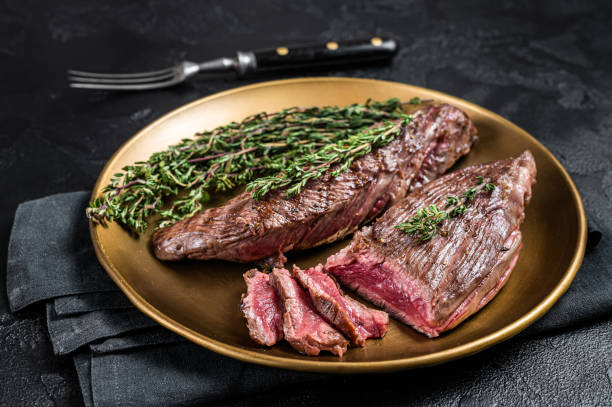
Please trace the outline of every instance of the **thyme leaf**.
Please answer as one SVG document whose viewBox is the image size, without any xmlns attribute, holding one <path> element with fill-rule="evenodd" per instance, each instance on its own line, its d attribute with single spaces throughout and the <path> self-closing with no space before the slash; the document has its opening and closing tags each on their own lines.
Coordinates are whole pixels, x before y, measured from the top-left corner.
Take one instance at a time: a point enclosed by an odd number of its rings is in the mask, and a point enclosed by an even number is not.
<svg viewBox="0 0 612 407">
<path fill-rule="evenodd" d="M 483 191 L 490 192 L 496 189 L 496 185 L 492 183 L 484 183 L 484 178 L 480 176 L 476 176 L 476 185 L 469 188 L 459 197 L 453 196 L 448 196 L 446 206 L 442 210 L 436 205 L 432 205 L 417 210 L 415 215 L 408 221 L 398 224 L 396 228 L 411 235 L 416 237 L 419 241 L 427 241 L 433 238 L 438 231 L 440 224 L 444 222 L 447 218 L 454 218 L 460 216 L 466 212 L 468 206 L 475 198 L 479 191 Z"/>
</svg>

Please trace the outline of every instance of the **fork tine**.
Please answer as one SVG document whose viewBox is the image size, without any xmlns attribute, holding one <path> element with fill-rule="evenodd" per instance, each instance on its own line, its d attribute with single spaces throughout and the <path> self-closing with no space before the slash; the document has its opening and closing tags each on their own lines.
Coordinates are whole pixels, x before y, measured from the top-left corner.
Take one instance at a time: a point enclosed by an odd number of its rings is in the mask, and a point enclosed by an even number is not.
<svg viewBox="0 0 612 407">
<path fill-rule="evenodd" d="M 96 78 L 73 76 L 68 77 L 69 80 L 75 82 L 93 83 L 116 84 L 130 84 L 143 83 L 156 82 L 164 80 L 173 78 L 176 74 L 176 72 L 169 72 L 161 75 L 145 77 L 119 78 Z"/>
<path fill-rule="evenodd" d="M 174 85 L 183 81 L 179 78 L 173 78 L 173 79 L 160 82 L 147 83 L 135 84 L 113 84 L 91 83 L 76 82 L 70 83 L 70 87 L 74 88 L 87 89 L 110 90 L 149 90 L 162 88 Z"/>
<path fill-rule="evenodd" d="M 72 76 L 77 76 L 90 78 L 111 79 L 143 78 L 147 77 L 156 76 L 173 72 L 175 68 L 167 68 L 161 70 L 145 72 L 135 73 L 124 73 L 118 74 L 104 73 L 90 72 L 74 70 L 68 70 L 67 73 Z"/>
</svg>

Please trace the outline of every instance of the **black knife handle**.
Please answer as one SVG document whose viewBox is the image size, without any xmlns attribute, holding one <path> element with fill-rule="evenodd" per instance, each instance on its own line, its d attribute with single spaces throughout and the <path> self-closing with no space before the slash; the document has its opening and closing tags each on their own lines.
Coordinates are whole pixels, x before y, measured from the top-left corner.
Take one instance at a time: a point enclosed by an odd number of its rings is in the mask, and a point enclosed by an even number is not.
<svg viewBox="0 0 612 407">
<path fill-rule="evenodd" d="M 276 48 L 257 50 L 252 52 L 254 60 L 250 70 L 256 71 L 326 65 L 339 64 L 392 58 L 398 50 L 398 45 L 395 40 L 388 38 L 373 37 L 368 39 L 337 42 L 333 41 L 322 43 L 305 44 L 292 46 L 280 46 Z"/>
</svg>

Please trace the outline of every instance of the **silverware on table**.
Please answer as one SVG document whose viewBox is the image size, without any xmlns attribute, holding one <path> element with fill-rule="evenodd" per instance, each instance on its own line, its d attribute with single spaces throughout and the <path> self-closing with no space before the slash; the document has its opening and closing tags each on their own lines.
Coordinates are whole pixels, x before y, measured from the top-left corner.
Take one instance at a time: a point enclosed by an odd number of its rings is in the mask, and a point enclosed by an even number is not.
<svg viewBox="0 0 612 407">
<path fill-rule="evenodd" d="M 399 45 L 393 39 L 374 37 L 369 39 L 340 42 L 332 42 L 300 45 L 258 50 L 246 52 L 238 51 L 235 58 L 220 58 L 201 63 L 184 61 L 175 66 L 165 69 L 149 72 L 116 74 L 88 72 L 73 70 L 68 71 L 70 86 L 74 88 L 117 90 L 147 90 L 168 87 L 184 82 L 199 73 L 229 72 L 234 71 L 239 75 L 271 70 L 315 66 L 319 66 L 387 59 L 393 57 L 397 51 Z"/>
</svg>

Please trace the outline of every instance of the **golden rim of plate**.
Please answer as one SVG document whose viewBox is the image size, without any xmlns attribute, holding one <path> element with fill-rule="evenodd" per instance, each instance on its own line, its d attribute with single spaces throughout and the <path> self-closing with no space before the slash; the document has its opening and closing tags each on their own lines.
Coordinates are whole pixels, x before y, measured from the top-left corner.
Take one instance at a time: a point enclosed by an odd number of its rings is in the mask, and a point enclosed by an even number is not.
<svg viewBox="0 0 612 407">
<path fill-rule="evenodd" d="M 125 142 L 110 158 L 100 174 L 92 193 L 92 200 L 96 191 L 101 189 L 104 176 L 117 155 L 143 134 L 163 122 L 197 105 L 234 94 L 259 88 L 299 83 L 324 82 L 384 83 L 397 86 L 406 86 L 445 98 L 452 98 L 503 123 L 521 134 L 539 146 L 561 173 L 570 188 L 571 194 L 577 209 L 578 227 L 578 235 L 577 244 L 570 264 L 563 277 L 550 293 L 537 305 L 517 320 L 501 329 L 473 341 L 448 349 L 418 356 L 384 361 L 357 362 L 304 360 L 300 359 L 291 359 L 252 351 L 209 338 L 172 319 L 159 311 L 142 297 L 122 278 L 120 273 L 108 259 L 101 245 L 93 223 L 90 220 L 90 234 L 98 260 L 113 280 L 135 306 L 145 314 L 163 326 L 197 344 L 220 354 L 246 362 L 281 368 L 304 371 L 335 373 L 356 373 L 393 371 L 435 365 L 474 354 L 517 334 L 544 315 L 567 290 L 581 265 L 586 247 L 587 233 L 587 222 L 583 204 L 579 192 L 565 169 L 549 150 L 531 135 L 510 121 L 478 105 L 444 93 L 421 87 L 396 82 L 371 79 L 343 77 L 309 77 L 270 81 L 234 88 L 195 100 L 168 113 L 148 125 Z"/>
</svg>

